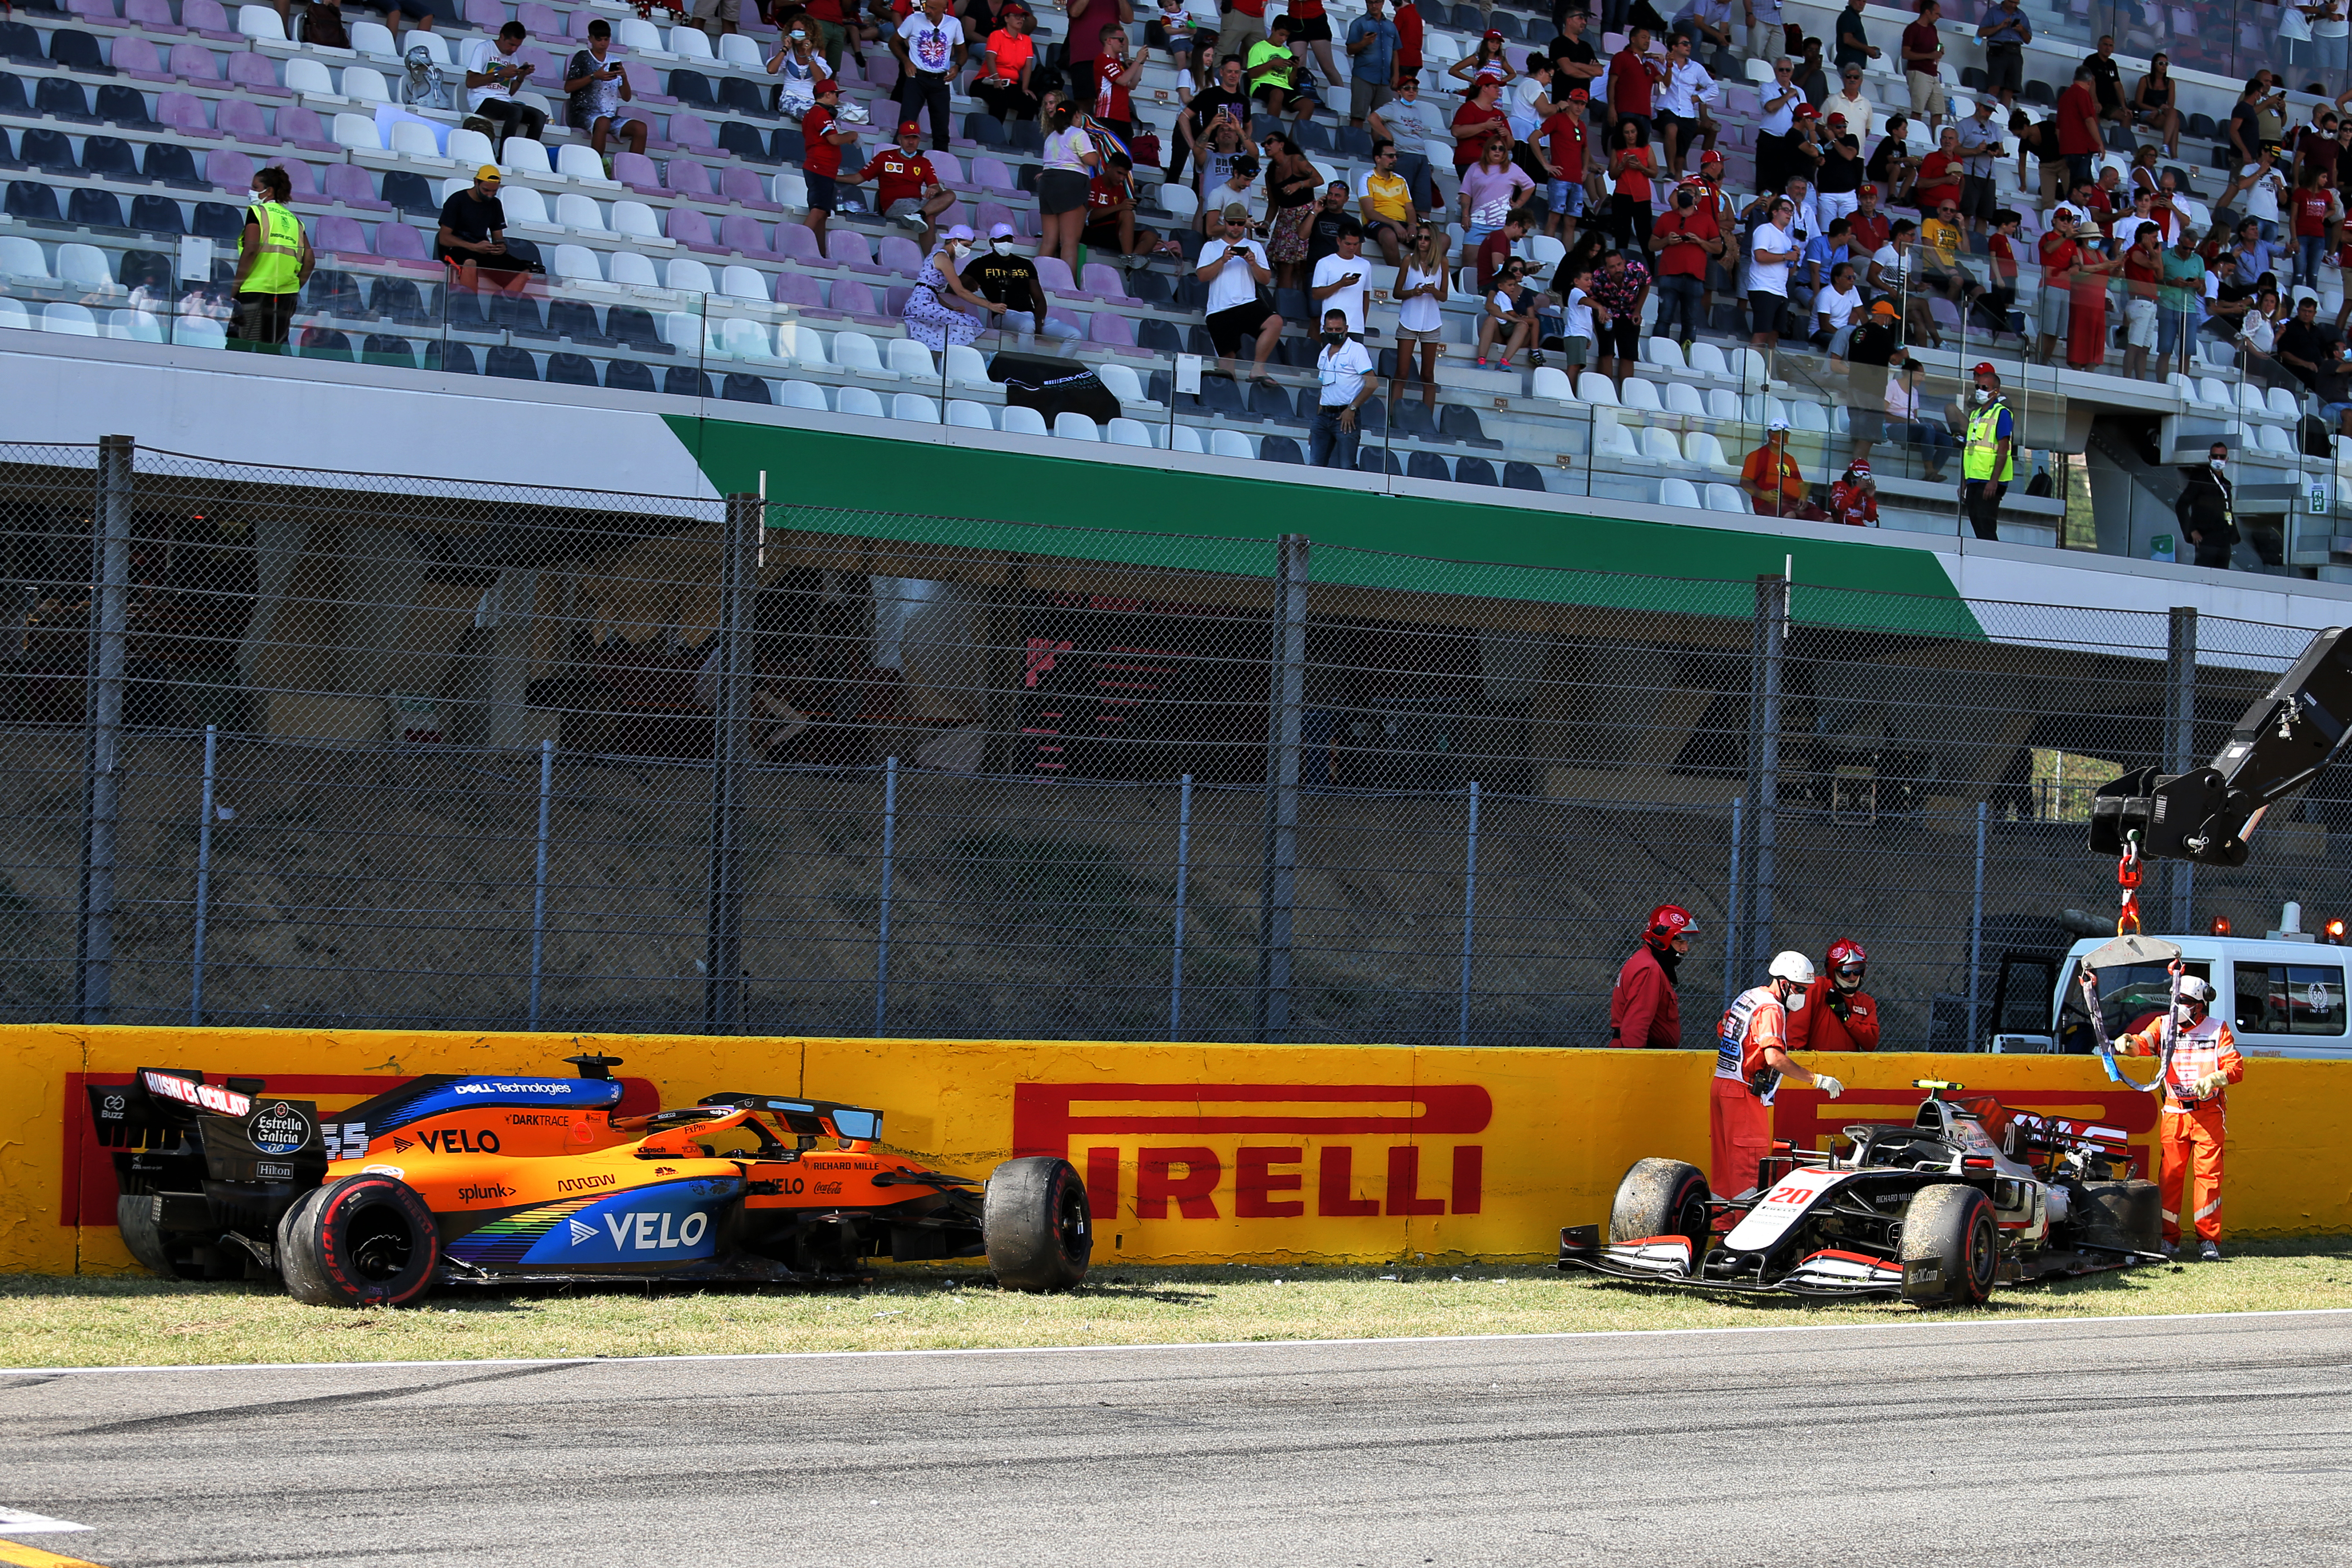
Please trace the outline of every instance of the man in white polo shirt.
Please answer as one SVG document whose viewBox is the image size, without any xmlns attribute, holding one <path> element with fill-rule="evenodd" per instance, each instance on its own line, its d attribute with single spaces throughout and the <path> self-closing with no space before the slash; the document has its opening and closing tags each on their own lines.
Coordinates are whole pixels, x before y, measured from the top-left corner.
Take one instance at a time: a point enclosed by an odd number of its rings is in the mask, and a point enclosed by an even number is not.
<svg viewBox="0 0 2352 1568">
<path fill-rule="evenodd" d="M 1370 268 L 1361 256 L 1361 235 L 1356 232 L 1343 232 L 1337 237 L 1337 251 L 1318 261 L 1311 279 L 1310 299 L 1328 311 L 1338 311 L 1345 316 L 1349 333 L 1360 339 L 1366 332 L 1367 278 Z"/>
<path fill-rule="evenodd" d="M 1326 310 L 1317 368 L 1320 383 L 1319 399 L 1310 434 L 1308 462 L 1313 467 L 1353 470 L 1357 468 L 1360 432 L 1357 412 L 1378 390 L 1379 379 L 1373 373 L 1373 363 L 1364 345 L 1349 335 L 1349 323 L 1344 312 L 1336 308 Z"/>
</svg>

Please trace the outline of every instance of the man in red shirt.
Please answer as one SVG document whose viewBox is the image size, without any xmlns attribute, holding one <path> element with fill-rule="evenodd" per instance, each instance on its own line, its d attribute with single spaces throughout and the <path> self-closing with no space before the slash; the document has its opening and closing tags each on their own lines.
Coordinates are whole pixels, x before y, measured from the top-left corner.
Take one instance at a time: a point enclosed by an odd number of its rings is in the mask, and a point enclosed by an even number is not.
<svg viewBox="0 0 2352 1568">
<path fill-rule="evenodd" d="M 1685 348 L 1696 338 L 1701 320 L 1701 305 L 1710 260 L 1723 250 L 1720 229 L 1702 183 L 1693 178 L 1679 184 L 1665 212 L 1654 220 L 1652 246 L 1657 259 L 1655 275 L 1660 304 L 1654 325 L 1655 335 L 1676 338 Z"/>
<path fill-rule="evenodd" d="M 801 121 L 805 146 L 803 168 L 809 205 L 803 224 L 814 233 L 821 253 L 825 247 L 827 221 L 837 202 L 837 182 L 845 150 L 856 142 L 856 131 L 841 125 L 837 117 L 839 89 L 835 82 L 827 79 L 814 85 L 814 105 Z"/>
<path fill-rule="evenodd" d="M 1665 903 L 1652 910 L 1640 947 L 1624 963 L 1611 994 L 1611 1031 L 1607 1045 L 1623 1048 L 1678 1048 L 1680 1045 L 1679 1011 L 1675 971 L 1698 927 L 1684 908 Z"/>
<path fill-rule="evenodd" d="M 929 162 L 920 153 L 921 127 L 918 121 L 905 121 L 898 126 L 896 145 L 880 151 L 856 176 L 837 183 L 853 185 L 870 180 L 876 182 L 875 211 L 884 218 L 920 231 L 927 256 L 936 241 L 936 216 L 953 205 L 954 196 L 941 186 Z"/>
<path fill-rule="evenodd" d="M 1546 234 L 1561 237 L 1563 245 L 1574 246 L 1578 221 L 1584 209 L 1588 121 L 1588 95 L 1583 87 L 1570 89 L 1560 108 L 1541 124 L 1534 140 L 1534 151 L 1550 179 Z"/>
<path fill-rule="evenodd" d="M 2086 258 L 2075 237 L 2076 219 L 2072 209 L 2062 206 L 2053 213 L 2049 228 L 2044 232 L 2038 245 L 2039 259 L 2044 273 L 2040 298 L 2041 334 L 2039 362 L 2048 363 L 2061 336 L 2065 335 L 2069 323 L 2068 289 L 2073 272 Z"/>
<path fill-rule="evenodd" d="M 1941 10 L 1936 0 L 1920 0 L 1916 20 L 1904 27 L 1899 43 L 1912 111 L 1930 122 L 1935 119 L 1946 117 L 1947 104 L 1939 72 L 1943 51 L 1937 28 Z"/>
<path fill-rule="evenodd" d="M 1875 483 L 1867 459 L 1857 458 L 1851 462 L 1845 474 L 1831 487 L 1830 521 L 1859 527 L 1875 527 L 1878 521 Z"/>
<path fill-rule="evenodd" d="M 1891 237 L 1889 220 L 1879 206 L 1877 187 L 1870 183 L 1856 187 L 1857 209 L 1849 217 L 1849 239 L 1853 253 L 1857 256 L 1874 253 L 1887 244 Z"/>
<path fill-rule="evenodd" d="M 1514 212 L 1506 218 L 1504 226 L 1487 236 L 1475 252 L 1474 261 L 1479 294 L 1483 297 L 1494 289 L 1495 281 L 1509 257 L 1512 248 L 1525 235 L 1526 222 L 1518 213 Z"/>
<path fill-rule="evenodd" d="M 1646 134 L 1652 131 L 1652 108 L 1656 72 L 1647 57 L 1652 39 L 1649 28 L 1636 26 L 1627 35 L 1626 47 L 1611 59 L 1608 93 L 1610 138 L 1612 146 L 1617 139 L 1616 126 L 1628 117 L 1639 121 Z"/>
<path fill-rule="evenodd" d="M 2094 162 L 2105 149 L 2099 125 L 2099 108 L 2091 70 L 2078 67 L 2071 86 L 2059 95 L 2055 110 L 2059 150 L 2066 163 L 2070 185 L 2095 182 Z"/>
<path fill-rule="evenodd" d="M 1962 189 L 1965 158 L 1958 149 L 1958 131 L 1947 126 L 1940 134 L 1937 148 L 1921 160 L 1913 192 L 1913 201 L 1922 215 L 1933 216 L 1943 204 L 1958 205 Z"/>
</svg>

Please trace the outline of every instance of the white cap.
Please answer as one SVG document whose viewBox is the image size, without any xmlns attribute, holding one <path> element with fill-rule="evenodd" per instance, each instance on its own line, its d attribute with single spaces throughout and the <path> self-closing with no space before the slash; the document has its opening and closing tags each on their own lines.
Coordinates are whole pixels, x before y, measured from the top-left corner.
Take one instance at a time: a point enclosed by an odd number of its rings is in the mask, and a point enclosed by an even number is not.
<svg viewBox="0 0 2352 1568">
<path fill-rule="evenodd" d="M 1768 427 L 1768 432 L 1784 432 L 1790 430 L 1790 426 L 1788 420 L 1776 418 L 1770 422 Z"/>
<path fill-rule="evenodd" d="M 1768 973 L 1772 978 L 1790 980 L 1804 984 L 1811 984 L 1815 978 L 1814 968 L 1810 959 L 1803 953 L 1792 951 L 1785 951 L 1773 957 Z"/>
<path fill-rule="evenodd" d="M 992 240 L 1012 238 L 1016 237 L 1016 231 L 1011 223 L 1001 222 L 991 226 L 989 236 Z"/>
</svg>

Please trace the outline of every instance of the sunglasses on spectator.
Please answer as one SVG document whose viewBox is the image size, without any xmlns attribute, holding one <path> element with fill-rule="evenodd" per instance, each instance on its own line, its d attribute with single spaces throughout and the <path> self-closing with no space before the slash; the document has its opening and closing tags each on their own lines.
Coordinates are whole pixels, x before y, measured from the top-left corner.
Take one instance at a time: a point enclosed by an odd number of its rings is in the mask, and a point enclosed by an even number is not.
<svg viewBox="0 0 2352 1568">
<path fill-rule="evenodd" d="M 1938 216 L 1956 215 L 1957 207 L 1948 205 L 1937 207 Z"/>
</svg>

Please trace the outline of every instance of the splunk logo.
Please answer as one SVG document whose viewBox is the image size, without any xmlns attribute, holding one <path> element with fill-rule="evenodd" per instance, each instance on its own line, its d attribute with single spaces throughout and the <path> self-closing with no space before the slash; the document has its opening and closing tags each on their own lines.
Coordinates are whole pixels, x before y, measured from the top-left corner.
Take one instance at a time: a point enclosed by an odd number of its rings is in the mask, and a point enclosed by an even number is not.
<svg viewBox="0 0 2352 1568">
<path fill-rule="evenodd" d="M 1070 1158 L 1084 1173 L 1094 1217 L 1110 1221 L 1122 1213 L 1122 1166 L 1135 1170 L 1131 1214 L 1139 1218 L 1191 1218 L 1476 1215 L 1482 1203 L 1484 1143 L 1462 1141 L 1486 1131 L 1492 1119 L 1492 1099 L 1482 1086 L 1109 1085 L 1024 1084 L 1014 1087 L 1013 1154 Z"/>
</svg>

